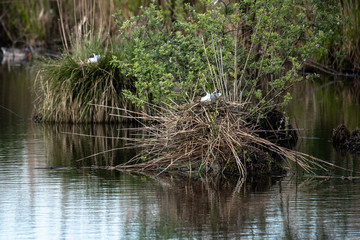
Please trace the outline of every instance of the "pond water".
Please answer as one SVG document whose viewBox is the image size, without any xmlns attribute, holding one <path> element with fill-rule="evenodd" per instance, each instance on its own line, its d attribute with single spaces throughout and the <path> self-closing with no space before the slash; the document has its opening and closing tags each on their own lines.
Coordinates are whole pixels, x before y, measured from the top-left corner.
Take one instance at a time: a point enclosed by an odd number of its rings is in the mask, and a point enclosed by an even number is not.
<svg viewBox="0 0 360 240">
<path fill-rule="evenodd" d="M 193 182 L 164 176 L 157 181 L 145 176 L 99 169 L 94 166 L 112 165 L 125 161 L 135 154 L 129 150 L 107 152 L 89 159 L 80 160 L 87 156 L 103 151 L 122 147 L 124 143 L 115 137 L 127 135 L 129 131 L 118 131 L 124 126 L 118 125 L 77 126 L 36 124 L 30 120 L 34 96 L 30 94 L 34 77 L 28 67 L 13 67 L 9 69 L 3 66 L 0 71 L 0 239 L 240 239 L 360 239 L 360 180 L 344 178 L 356 174 L 344 171 L 332 170 L 339 177 L 330 179 L 307 176 L 300 177 L 270 178 L 257 182 L 250 179 L 246 182 L 231 183 Z M 301 136 L 296 149 L 355 171 L 359 171 L 359 156 L 337 153 L 330 143 L 332 129 L 344 122 L 351 130 L 360 125 L 359 98 L 360 86 L 357 82 L 338 81 L 323 78 L 315 82 L 297 86 L 294 91 L 295 100 L 289 108 L 293 124 L 300 129 Z M 96 138 L 71 133 L 104 136 Z"/>
</svg>

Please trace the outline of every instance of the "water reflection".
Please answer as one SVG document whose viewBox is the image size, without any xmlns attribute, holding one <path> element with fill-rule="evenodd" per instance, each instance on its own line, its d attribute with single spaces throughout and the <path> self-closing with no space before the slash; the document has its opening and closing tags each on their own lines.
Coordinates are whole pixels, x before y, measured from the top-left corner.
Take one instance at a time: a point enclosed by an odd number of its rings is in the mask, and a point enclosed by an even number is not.
<svg viewBox="0 0 360 240">
<path fill-rule="evenodd" d="M 351 131 L 360 126 L 360 80 L 352 80 L 328 78 L 324 77 L 313 82 L 309 82 L 297 85 L 293 90 L 294 101 L 289 105 L 289 112 L 292 117 L 293 125 L 300 129 L 299 133 L 301 137 L 296 147 L 296 150 L 307 153 L 314 156 L 332 163 L 358 172 L 360 168 L 359 164 L 360 160 L 359 155 L 354 154 L 337 152 L 333 147 L 331 142 L 332 132 L 339 124 L 344 123 Z M 344 175 L 346 176 L 352 173 L 333 169 L 334 174 Z"/>
<path fill-rule="evenodd" d="M 243 183 L 213 182 L 208 179 L 190 181 L 186 178 L 162 175 L 156 179 L 141 175 L 85 167 L 90 166 L 115 165 L 128 159 L 135 153 L 129 150 L 112 151 L 80 161 L 75 160 L 109 149 L 122 148 L 126 142 L 119 140 L 117 136 L 130 136 L 131 132 L 123 130 L 124 125 L 58 125 L 36 124 L 30 121 L 32 97 L 29 90 L 32 86 L 28 71 L 7 72 L 0 69 L 0 105 L 5 106 L 0 111 L 0 239 L 187 239 L 356 239 L 360 237 L 360 179 L 324 179 L 288 177 L 284 178 L 250 179 Z M 308 83 L 294 92 L 296 100 L 290 109 L 298 127 L 304 129 L 301 133 L 302 139 L 297 146 L 298 150 L 312 154 L 345 167 L 359 170 L 359 159 L 354 155 L 341 156 L 334 151 L 329 141 L 332 129 L 342 121 L 351 129 L 359 125 L 359 93 L 351 86 L 337 82 L 325 86 L 325 82 Z M 102 136 L 96 138 L 78 134 Z M 347 175 L 333 170 L 338 175 Z"/>
<path fill-rule="evenodd" d="M 100 124 L 92 125 L 52 125 L 44 124 L 39 126 L 43 132 L 44 140 L 49 163 L 53 167 L 74 167 L 97 166 L 115 166 L 128 160 L 135 155 L 135 151 L 132 149 L 127 149 L 126 141 L 120 139 L 133 137 L 137 132 L 127 129 L 135 127 L 129 124 L 112 124 L 104 125 Z"/>
<path fill-rule="evenodd" d="M 42 238 L 47 239 L 80 239 L 86 237 L 92 239 L 176 238 L 194 238 L 198 239 L 217 238 L 221 239 L 234 238 L 254 239 L 285 238 L 293 239 L 302 238 L 350 238 L 359 237 L 359 214 L 356 210 L 359 206 L 359 183 L 340 180 L 310 180 L 298 183 L 295 179 L 282 179 L 260 190 L 246 184 L 238 193 L 231 185 L 218 189 L 201 182 L 170 182 L 158 182 L 146 177 L 104 170 L 39 170 L 34 170 L 36 178 L 28 183 L 24 175 L 10 186 L 6 199 L 1 194 L 0 201 L 4 207 L 0 211 L 0 219 L 6 231 L 2 231 L 2 237 L 28 239 Z M 17 195 L 14 189 L 22 193 Z M 339 195 L 333 195 L 334 191 Z M 15 202 L 17 207 L 13 207 Z"/>
</svg>

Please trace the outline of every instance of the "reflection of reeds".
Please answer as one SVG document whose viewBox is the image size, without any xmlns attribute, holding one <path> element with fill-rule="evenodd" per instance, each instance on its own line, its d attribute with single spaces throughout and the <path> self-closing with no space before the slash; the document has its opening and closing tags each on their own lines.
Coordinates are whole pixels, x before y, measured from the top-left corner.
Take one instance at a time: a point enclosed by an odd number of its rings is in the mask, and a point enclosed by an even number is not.
<svg viewBox="0 0 360 240">
<path fill-rule="evenodd" d="M 43 127 L 47 153 L 50 160 L 49 165 L 50 167 L 89 166 L 112 166 L 128 160 L 133 154 L 133 150 L 124 149 L 116 151 L 116 149 L 124 148 L 125 141 L 119 139 L 128 137 L 131 132 L 123 130 L 121 132 L 122 125 L 71 125 L 66 124 L 64 125 L 44 125 Z M 86 157 L 95 153 L 102 153 L 87 159 Z M 110 149 L 113 151 L 104 151 Z M 81 159 L 81 161 L 75 161 Z"/>
<path fill-rule="evenodd" d="M 158 195 L 165 197 L 158 198 L 159 214 L 168 217 L 170 222 L 177 223 L 180 218 L 181 227 L 200 229 L 202 230 L 200 234 L 204 234 L 206 236 L 198 237 L 206 239 L 209 232 L 215 233 L 220 232 L 238 233 L 247 228 L 245 225 L 249 219 L 259 219 L 263 218 L 264 210 L 271 198 L 271 193 L 263 194 L 250 194 L 254 191 L 251 189 L 256 187 L 257 191 L 268 190 L 271 186 L 270 182 L 263 184 L 253 184 L 247 183 L 247 188 L 242 188 L 240 192 L 234 192 L 234 186 L 226 182 L 219 183 L 219 187 L 215 188 L 205 182 L 195 181 L 186 181 L 186 178 L 180 183 L 180 179 L 176 181 L 172 180 L 171 191 L 161 188 Z M 218 228 L 221 224 L 221 229 Z M 222 238 L 227 238 L 222 235 Z"/>
<path fill-rule="evenodd" d="M 308 121 L 311 119 L 318 121 L 322 119 L 327 120 L 317 124 L 319 124 L 324 129 L 334 129 L 338 124 L 342 123 L 351 128 L 359 127 L 358 108 L 360 103 L 359 99 L 360 87 L 359 80 L 344 80 L 334 77 L 323 77 L 313 82 L 305 82 L 294 86 L 291 93 L 295 101 L 291 103 L 288 109 L 291 113 L 293 115 L 297 117 L 297 127 L 309 131 L 307 136 L 315 136 L 313 131 L 316 126 L 313 121 Z M 331 135 L 331 131 L 329 131 L 327 136 L 330 140 Z M 303 104 L 299 104 L 300 101 Z"/>
</svg>

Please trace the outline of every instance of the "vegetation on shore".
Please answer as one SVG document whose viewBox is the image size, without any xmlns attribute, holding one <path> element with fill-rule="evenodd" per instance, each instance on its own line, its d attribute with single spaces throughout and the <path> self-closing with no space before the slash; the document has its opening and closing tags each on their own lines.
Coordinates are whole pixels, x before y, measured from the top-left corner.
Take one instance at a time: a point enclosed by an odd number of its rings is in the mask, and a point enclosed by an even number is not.
<svg viewBox="0 0 360 240">
<path fill-rule="evenodd" d="M 298 72 L 301 68 L 304 60 L 320 51 L 318 46 L 322 46 L 331 34 L 327 25 L 322 24 L 327 16 L 283 1 L 251 1 L 238 4 L 229 4 L 224 6 L 221 2 L 215 6 L 211 1 L 205 6 L 206 12 L 198 12 L 190 5 L 180 5 L 175 20 L 168 19 L 168 12 L 152 5 L 142 10 L 143 14 L 119 23 L 121 40 L 116 42 L 103 40 L 95 47 L 86 45 L 85 39 L 100 39 L 91 35 L 87 37 L 85 32 L 80 36 L 74 38 L 71 49 L 66 52 L 78 61 L 86 61 L 85 51 L 89 56 L 91 52 L 104 53 L 105 49 L 113 52 L 114 60 L 105 62 L 111 70 L 118 66 L 121 81 L 134 83 L 134 89 L 116 89 L 119 95 L 122 90 L 133 103 L 147 111 L 144 102 L 157 104 L 174 102 L 181 103 L 189 103 L 194 101 L 197 95 L 205 91 L 220 90 L 227 99 L 234 101 L 256 103 L 250 106 L 255 111 L 266 108 L 271 109 L 275 105 L 286 104 L 291 98 L 290 94 L 282 95 L 291 82 L 299 80 Z M 63 89 L 62 81 L 75 76 L 72 70 L 57 72 L 58 66 L 43 64 L 47 80 L 59 78 L 58 87 Z M 50 92 L 44 92 L 44 96 L 39 95 L 40 106 L 60 106 L 56 100 L 51 104 L 52 98 L 46 98 L 47 94 L 54 95 Z M 65 114 L 53 116 L 53 121 L 68 121 L 79 122 L 87 119 L 60 118 Z M 222 86 L 214 84 L 214 78 L 227 79 Z M 39 81 L 39 89 L 47 91 L 46 80 Z M 84 79 L 92 79 L 91 72 L 81 71 L 85 74 Z M 84 98 L 78 105 L 86 106 L 90 98 Z M 58 61 L 61 65 L 72 58 L 65 58 Z M 316 19 L 309 19 L 308 16 L 320 14 Z M 321 13 L 327 10 L 320 4 Z M 49 112 L 47 107 L 39 112 Z M 51 102 L 41 104 L 45 99 Z M 88 115 L 89 122 L 94 120 Z M 57 81 L 48 81 L 55 85 Z M 71 68 L 78 68 L 70 63 Z M 83 90 L 71 89 L 75 92 Z M 95 94 L 92 99 L 96 102 Z M 119 45 L 124 47 L 115 49 Z M 70 112 L 79 112 L 78 109 Z M 55 113 L 60 111 L 49 111 Z"/>
<path fill-rule="evenodd" d="M 117 28 L 112 16 L 117 10 L 122 21 L 141 14 L 140 6 L 149 6 L 153 1 L 147 0 L 111 0 L 107 1 L 83 0 L 78 1 L 66 0 L 59 1 L 41 0 L 29 0 L 27 1 L 1 1 L 0 6 L 1 15 L 0 22 L 1 46 L 15 46 L 24 45 L 34 47 L 40 46 L 47 47 L 63 43 L 68 45 L 74 36 L 86 32 L 101 33 L 103 39 L 116 38 Z M 353 73 L 359 73 L 360 69 L 358 60 L 360 55 L 359 45 L 360 13 L 360 3 L 356 0 L 332 1 L 298 1 L 291 3 L 295 8 L 300 6 L 307 12 L 306 17 L 327 27 L 333 34 L 322 47 L 322 52 L 314 57 L 306 66 L 332 74 Z M 204 12 L 206 6 L 203 0 L 167 0 L 169 1 L 155 1 L 155 3 L 166 11 L 166 17 L 170 20 L 176 19 L 184 13 L 182 6 L 187 3 L 195 7 L 198 12 Z M 230 1 L 222 0 L 217 3 L 226 6 L 231 5 Z M 322 15 L 326 17 L 328 21 L 319 22 L 317 18 Z M 243 1 L 248 4 L 253 1 Z"/>
<path fill-rule="evenodd" d="M 28 0 L 26 1 L 2 1 L 0 4 L 0 10 L 2 14 L 0 20 L 0 32 L 2 37 L 0 40 L 0 45 L 25 45 L 34 47 L 38 46 L 49 47 L 63 43 L 64 47 L 69 46 L 71 39 L 78 37 L 85 33 L 101 33 L 103 39 L 109 39 L 117 30 L 113 20 L 112 15 L 116 9 L 121 12 L 123 18 L 128 18 L 139 13 L 139 7 L 144 4 L 148 4 L 148 1 L 138 0 L 131 1 L 123 0 L 110 0 L 106 1 L 86 0 L 72 1 L 74 0 Z"/>
<path fill-rule="evenodd" d="M 137 171 L 155 170 L 160 172 L 179 169 L 189 172 L 203 172 L 217 174 L 229 172 L 244 177 L 249 173 L 271 174 L 285 158 L 310 172 L 313 164 L 319 166 L 322 161 L 303 154 L 294 152 L 278 145 L 282 137 L 296 138 L 294 132 L 290 129 L 283 114 L 280 113 L 282 123 L 276 126 L 275 122 L 266 126 L 262 123 L 275 108 L 282 109 L 292 97 L 287 91 L 290 85 L 300 79 L 299 72 L 305 59 L 312 56 L 320 51 L 319 46 L 323 45 L 329 34 L 328 27 L 321 24 L 325 19 L 324 15 L 310 20 L 306 17 L 309 13 L 299 6 L 294 7 L 290 2 L 273 0 L 221 6 L 211 6 L 211 1 L 206 12 L 198 13 L 190 6 L 184 10 L 188 13 L 185 18 L 180 18 L 168 26 L 163 12 L 153 6 L 144 10 L 144 14 L 122 24 L 121 31 L 125 38 L 132 42 L 134 48 L 132 58 L 114 61 L 127 76 L 136 76 L 136 92 L 125 91 L 136 104 L 141 106 L 146 105 L 153 110 L 147 113 L 127 112 L 134 119 L 146 119 L 144 130 L 150 138 L 134 140 L 134 145 L 145 150 L 127 164 L 117 166 L 118 169 Z M 204 90 L 210 92 L 218 90 L 222 93 L 221 100 L 213 101 L 209 104 L 194 102 L 195 96 Z M 178 93 L 173 91 L 175 82 L 179 88 Z"/>
<path fill-rule="evenodd" d="M 333 70 L 334 71 L 324 71 L 334 75 L 352 75 L 359 77 L 360 73 L 360 2 L 355 0 L 342 0 L 344 1 L 339 1 L 341 5 L 340 9 L 338 18 L 336 24 L 338 26 L 332 26 L 334 34 L 327 42 L 324 46 L 324 53 L 315 57 L 314 60 L 324 66 Z M 327 5 L 327 2 L 322 3 Z"/>
<path fill-rule="evenodd" d="M 326 5 L 316 0 L 309 5 L 303 3 L 295 4 L 289 0 L 259 0 L 228 4 L 221 2 L 206 1 L 204 11 L 197 11 L 194 6 L 179 4 L 173 13 L 153 5 L 142 9 L 142 14 L 125 21 L 117 14 L 120 31 L 117 39 L 104 40 L 94 45 L 85 45 L 86 31 L 73 36 L 72 48 L 66 45 L 66 34 L 62 34 L 66 49 L 60 60 L 46 60 L 40 67 L 37 88 L 39 93 L 37 114 L 40 120 L 63 122 L 107 122 L 122 118 L 145 121 L 144 130 L 150 138 L 134 140 L 136 146 L 144 148 L 144 152 L 127 165 L 118 166 L 117 169 L 145 169 L 154 167 L 158 171 L 182 168 L 190 172 L 195 170 L 216 173 L 235 172 L 242 177 L 246 176 L 249 169 L 257 172 L 262 169 L 268 173 L 272 171 L 275 159 L 287 159 L 310 172 L 313 164 L 319 166 L 321 161 L 279 146 L 278 141 L 282 135 L 294 135 L 282 110 L 291 99 L 289 89 L 293 83 L 302 79 L 299 73 L 307 60 L 324 54 L 326 44 L 335 34 L 332 27 L 338 25 L 337 1 Z M 199 93 L 219 91 L 223 96 L 210 104 L 198 103 Z M 262 122 L 276 109 L 280 110 L 281 124 L 264 128 Z M 93 63 L 86 61 L 91 52 L 102 55 L 99 61 Z M 87 36 L 93 39 L 94 33 Z"/>
</svg>

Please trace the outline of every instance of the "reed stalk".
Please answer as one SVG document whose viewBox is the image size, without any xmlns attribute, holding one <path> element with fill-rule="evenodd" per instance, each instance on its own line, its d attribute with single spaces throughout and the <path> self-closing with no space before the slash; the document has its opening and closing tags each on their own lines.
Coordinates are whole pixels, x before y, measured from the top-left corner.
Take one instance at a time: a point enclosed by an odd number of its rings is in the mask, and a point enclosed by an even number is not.
<svg viewBox="0 0 360 240">
<path fill-rule="evenodd" d="M 116 169 L 124 171 L 151 172 L 155 171 L 159 174 L 172 171 L 215 176 L 221 174 L 234 174 L 244 178 L 249 174 L 258 176 L 274 173 L 276 165 L 284 164 L 279 158 L 288 163 L 289 169 L 293 165 L 299 166 L 307 172 L 312 172 L 316 166 L 324 169 L 324 162 L 311 156 L 288 149 L 259 136 L 260 132 L 264 131 L 281 135 L 281 130 L 263 130 L 251 123 L 248 113 L 242 111 L 244 104 L 222 101 L 212 104 L 195 104 L 175 107 L 166 111 L 158 110 L 158 115 L 149 115 L 145 113 L 126 111 L 126 116 L 146 123 L 142 129 L 146 138 L 139 139 L 135 138 L 127 139 L 132 147 L 142 149 L 140 153 L 127 163 L 116 166 Z M 251 158 L 255 156 L 259 158 Z"/>
<path fill-rule="evenodd" d="M 352 70 L 358 73 L 360 72 L 360 14 L 360 2 L 353 0 L 345 0 L 341 1 L 342 5 L 342 17 L 344 21 L 343 29 L 344 39 L 344 46 L 343 44 L 344 49 L 348 55 L 347 57 L 349 62 L 351 62 L 353 66 Z"/>
</svg>

